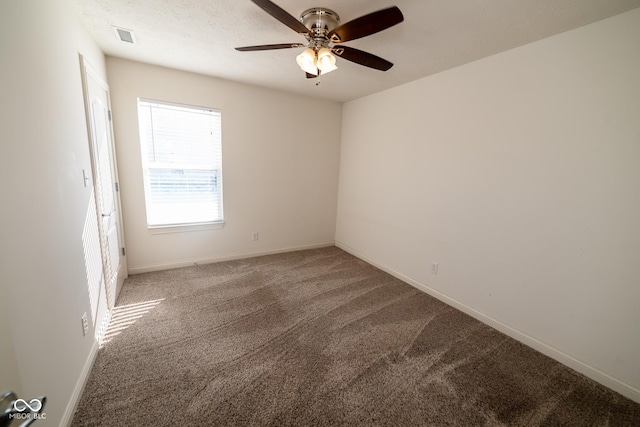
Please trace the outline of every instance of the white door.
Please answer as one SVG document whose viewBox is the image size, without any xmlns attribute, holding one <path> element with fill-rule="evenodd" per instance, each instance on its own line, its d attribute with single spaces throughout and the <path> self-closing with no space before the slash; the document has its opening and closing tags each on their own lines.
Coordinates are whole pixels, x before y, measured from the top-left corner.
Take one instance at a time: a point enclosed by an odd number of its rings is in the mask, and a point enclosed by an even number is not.
<svg viewBox="0 0 640 427">
<path fill-rule="evenodd" d="M 124 247 L 120 230 L 120 219 L 118 190 L 116 176 L 114 147 L 112 135 L 111 119 L 108 86 L 91 68 L 87 63 L 82 60 L 83 78 L 89 127 L 94 186 L 96 198 L 99 230 L 107 304 L 110 309 L 114 306 L 121 285 L 126 275 L 123 267 Z"/>
</svg>

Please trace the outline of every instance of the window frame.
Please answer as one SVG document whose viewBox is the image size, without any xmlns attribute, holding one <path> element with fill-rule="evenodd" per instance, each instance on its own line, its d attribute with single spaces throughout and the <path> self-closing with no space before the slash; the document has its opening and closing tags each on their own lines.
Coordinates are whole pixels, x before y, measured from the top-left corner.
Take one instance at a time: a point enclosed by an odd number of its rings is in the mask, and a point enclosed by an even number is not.
<svg viewBox="0 0 640 427">
<path fill-rule="evenodd" d="M 156 234 L 184 232 L 218 229 L 223 228 L 225 223 L 224 212 L 223 170 L 222 113 L 221 109 L 196 105 L 179 103 L 148 98 L 138 97 L 137 102 L 138 125 L 141 161 L 141 170 L 143 177 L 143 184 L 145 211 L 145 220 L 149 234 Z M 151 184 L 149 179 L 150 171 L 153 167 L 149 167 L 148 161 L 145 158 L 145 147 L 148 147 L 146 136 L 143 136 L 143 126 L 141 121 L 140 108 L 148 108 L 142 103 L 171 106 L 179 108 L 206 111 L 216 113 L 219 118 L 220 135 L 219 140 L 219 151 L 220 163 L 211 170 L 216 170 L 216 178 L 220 194 L 218 207 L 221 219 L 208 221 L 196 221 L 166 224 L 149 224 L 148 203 L 152 196 L 151 192 Z M 179 165 L 174 169 L 193 170 L 198 170 L 198 167 L 190 168 L 179 167 Z"/>
</svg>

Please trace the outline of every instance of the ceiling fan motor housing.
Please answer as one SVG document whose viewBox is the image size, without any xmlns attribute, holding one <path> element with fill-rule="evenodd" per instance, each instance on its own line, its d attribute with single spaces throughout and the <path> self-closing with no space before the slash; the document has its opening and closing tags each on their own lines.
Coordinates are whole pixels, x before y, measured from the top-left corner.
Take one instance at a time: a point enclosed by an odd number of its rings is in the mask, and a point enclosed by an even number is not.
<svg viewBox="0 0 640 427">
<path fill-rule="evenodd" d="M 337 13 L 329 9 L 318 7 L 305 10 L 301 15 L 301 21 L 306 27 L 310 29 L 310 33 L 307 37 L 311 42 L 315 42 L 315 44 L 326 47 L 328 40 L 328 33 L 339 25 L 340 19 Z"/>
</svg>

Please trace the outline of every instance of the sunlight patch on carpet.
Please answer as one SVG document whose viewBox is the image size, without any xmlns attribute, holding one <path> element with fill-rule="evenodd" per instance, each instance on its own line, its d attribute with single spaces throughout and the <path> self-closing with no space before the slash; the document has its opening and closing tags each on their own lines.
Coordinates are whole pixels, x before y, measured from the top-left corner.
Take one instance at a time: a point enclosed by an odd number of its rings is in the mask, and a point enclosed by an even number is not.
<svg viewBox="0 0 640 427">
<path fill-rule="evenodd" d="M 158 305 L 166 298 L 162 298 L 160 299 L 152 300 L 126 305 L 115 307 L 113 308 L 109 325 L 100 344 L 100 348 L 104 347 L 111 340 L 136 322 Z"/>
</svg>

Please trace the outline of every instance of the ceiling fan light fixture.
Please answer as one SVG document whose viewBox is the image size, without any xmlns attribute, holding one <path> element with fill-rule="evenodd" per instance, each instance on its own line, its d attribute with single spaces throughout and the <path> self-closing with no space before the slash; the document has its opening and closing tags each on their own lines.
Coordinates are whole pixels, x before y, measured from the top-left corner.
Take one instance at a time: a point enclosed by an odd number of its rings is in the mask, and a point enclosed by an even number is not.
<svg viewBox="0 0 640 427">
<path fill-rule="evenodd" d="M 310 48 L 306 48 L 301 54 L 296 57 L 296 61 L 302 70 L 310 74 L 318 75 L 318 71 L 316 58 L 315 51 Z"/>
<path fill-rule="evenodd" d="M 299 19 L 290 14 L 270 0 L 250 0 L 267 13 L 300 35 L 304 36 L 307 42 L 305 51 L 296 57 L 296 62 L 305 73 L 307 78 L 313 78 L 337 69 L 335 55 L 357 64 L 382 71 L 387 71 L 393 66 L 391 62 L 367 52 L 341 45 L 342 43 L 368 36 L 384 30 L 402 22 L 404 18 L 399 8 L 394 6 L 364 15 L 345 23 L 341 23 L 338 15 L 332 10 L 322 7 L 317 7 L 306 10 Z M 275 44 L 235 47 L 239 51 L 256 51 L 295 48 L 306 46 L 301 43 L 279 43 Z"/>
<path fill-rule="evenodd" d="M 318 52 L 317 66 L 323 74 L 330 72 L 337 69 L 335 56 L 333 56 L 328 48 L 321 48 Z"/>
</svg>

